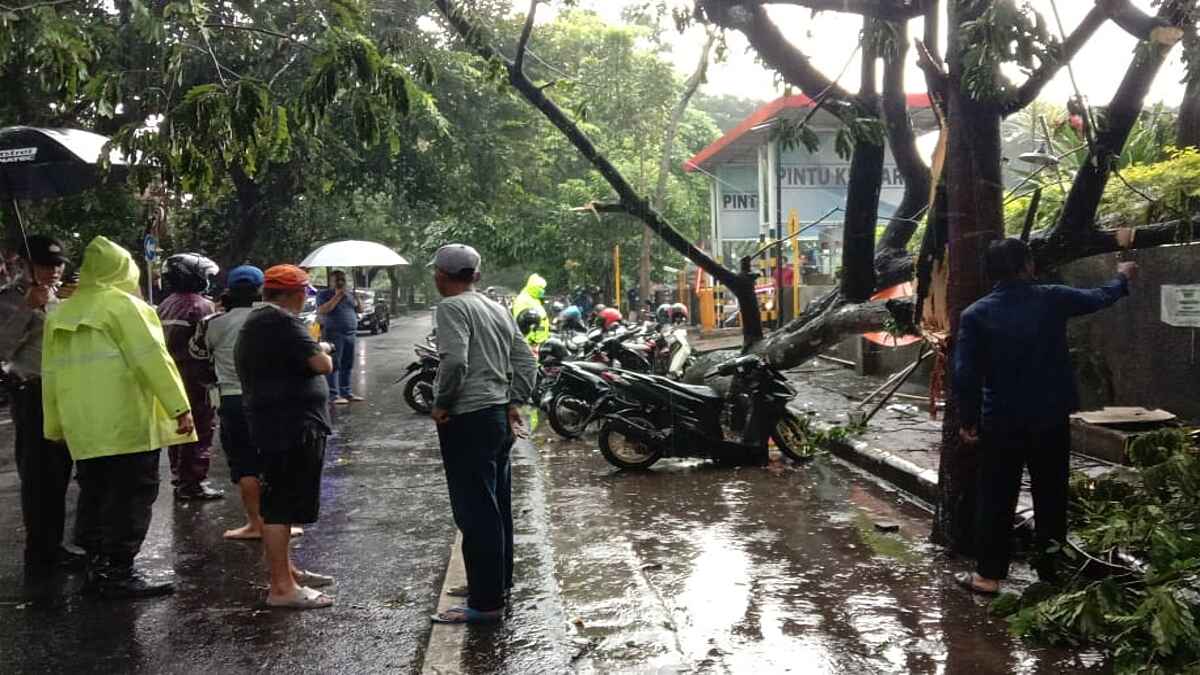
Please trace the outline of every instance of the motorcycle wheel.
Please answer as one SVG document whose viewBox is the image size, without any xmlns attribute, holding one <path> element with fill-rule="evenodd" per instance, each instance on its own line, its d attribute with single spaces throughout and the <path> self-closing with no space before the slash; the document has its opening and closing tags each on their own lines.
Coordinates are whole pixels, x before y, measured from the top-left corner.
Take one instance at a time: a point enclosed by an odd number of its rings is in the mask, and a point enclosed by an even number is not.
<svg viewBox="0 0 1200 675">
<path fill-rule="evenodd" d="M 580 412 L 579 408 L 585 409 L 589 407 L 586 401 L 564 394 L 559 394 L 553 398 L 546 411 L 549 422 L 554 431 L 564 438 L 575 439 L 582 435 L 585 429 L 582 423 L 586 416 Z"/>
<path fill-rule="evenodd" d="M 770 436 L 783 455 L 795 462 L 802 463 L 810 461 L 813 457 L 812 446 L 807 442 L 808 426 L 805 419 L 786 411 L 777 422 L 775 427 L 771 432 Z"/>
<path fill-rule="evenodd" d="M 629 437 L 615 428 L 611 422 L 606 422 L 601 428 L 599 434 L 599 447 L 605 459 L 618 468 L 630 470 L 647 470 L 662 457 L 662 448 Z M 653 428 L 651 421 L 641 416 L 631 416 L 626 419 L 632 423 Z"/>
<path fill-rule="evenodd" d="M 407 381 L 405 385 L 403 394 L 406 402 L 417 414 L 428 415 L 433 411 L 433 385 L 435 378 L 435 372 L 419 372 Z"/>
</svg>

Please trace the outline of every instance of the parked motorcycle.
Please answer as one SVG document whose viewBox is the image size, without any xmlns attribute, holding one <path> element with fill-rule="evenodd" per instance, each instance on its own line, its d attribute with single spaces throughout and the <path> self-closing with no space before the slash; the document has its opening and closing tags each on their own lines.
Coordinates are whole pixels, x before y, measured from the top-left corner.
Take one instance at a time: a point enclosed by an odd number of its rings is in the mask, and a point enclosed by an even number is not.
<svg viewBox="0 0 1200 675">
<path fill-rule="evenodd" d="M 604 364 L 588 361 L 563 362 L 559 367 L 554 382 L 544 390 L 538 400 L 541 408 L 546 411 L 548 421 L 556 433 L 565 438 L 571 439 L 578 438 L 592 422 L 608 411 L 608 403 L 613 396 L 611 388 L 601 375 L 610 368 Z"/>
<path fill-rule="evenodd" d="M 406 402 L 417 414 L 427 415 L 432 412 L 434 401 L 434 386 L 440 361 L 440 357 L 431 340 L 427 339 L 426 345 L 418 344 L 413 347 L 418 359 L 407 367 L 405 373 L 396 383 L 408 380 L 402 393 Z"/>
<path fill-rule="evenodd" d="M 609 408 L 603 414 L 603 423 L 599 433 L 599 447 L 606 460 L 622 469 L 647 469 L 663 457 L 697 457 L 732 463 L 766 463 L 769 439 L 790 459 L 801 462 L 807 460 L 806 421 L 787 409 L 787 403 L 796 395 L 783 374 L 755 355 L 746 355 L 722 364 L 705 377 L 732 376 L 730 390 L 723 396 L 711 387 L 682 384 L 665 377 L 613 370 L 599 372 L 612 390 Z M 724 429 L 735 430 L 736 436 L 731 439 Z"/>
</svg>

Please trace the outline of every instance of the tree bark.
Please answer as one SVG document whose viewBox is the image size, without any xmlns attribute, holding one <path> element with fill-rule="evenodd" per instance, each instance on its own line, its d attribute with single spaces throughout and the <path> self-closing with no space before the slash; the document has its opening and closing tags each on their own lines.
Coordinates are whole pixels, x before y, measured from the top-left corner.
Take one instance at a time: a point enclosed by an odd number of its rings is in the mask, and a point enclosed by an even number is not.
<svg viewBox="0 0 1200 675">
<path fill-rule="evenodd" d="M 875 143 L 865 137 L 856 140 L 850 164 L 843 229 L 843 243 L 841 292 L 847 302 L 857 303 L 867 301 L 875 291 L 874 243 L 885 151 L 883 143 Z M 863 49 L 861 87 L 858 97 L 863 107 L 863 116 L 879 116 L 879 107 L 875 83 L 877 55 L 871 37 L 865 37 Z M 864 19 L 864 36 L 879 30 L 872 19 Z"/>
<path fill-rule="evenodd" d="M 905 183 L 903 197 L 877 245 L 874 262 L 877 290 L 913 279 L 913 258 L 907 248 L 929 199 L 931 173 L 920 156 L 908 112 L 904 83 L 904 72 L 908 51 L 908 32 L 906 24 L 895 24 L 892 29 L 896 35 L 894 53 L 884 53 L 882 116 L 886 131 L 888 146 Z"/>
<path fill-rule="evenodd" d="M 950 322 L 950 335 L 946 355 L 953 354 L 955 334 L 961 312 L 987 291 L 984 257 L 988 243 L 1003 236 L 1003 183 L 1001 165 L 1001 112 L 998 107 L 972 99 L 964 82 L 964 46 L 958 42 L 959 28 L 966 22 L 976 20 L 985 4 L 952 0 L 949 8 L 950 44 L 948 52 L 949 77 L 947 118 L 950 132 L 947 173 L 949 257 L 948 307 Z M 978 463 L 978 447 L 961 443 L 959 437 L 959 413 L 952 390 L 948 385 L 949 392 L 939 467 L 938 493 L 932 535 L 933 541 L 961 553 L 973 553 L 973 524 Z M 946 382 L 953 380 L 952 359 L 946 358 Z"/>
<path fill-rule="evenodd" d="M 266 220 L 266 215 L 269 210 L 260 185 L 243 171 L 240 166 L 234 164 L 229 171 L 235 189 L 237 208 L 237 219 L 236 226 L 230 233 L 227 245 L 218 262 L 223 269 L 230 269 L 246 259 L 253 247 Z"/>
<path fill-rule="evenodd" d="M 703 49 L 695 70 L 685 82 L 683 91 L 670 116 L 663 139 L 654 200 L 655 208 L 660 212 L 665 212 L 668 185 L 676 136 L 684 115 L 691 100 L 705 79 L 712 47 L 716 39 L 716 33 L 709 31 Z M 639 274 L 639 292 L 643 303 L 652 298 L 651 261 L 653 231 L 647 225 L 643 230 Z M 637 307 L 629 307 L 631 313 Z"/>
<path fill-rule="evenodd" d="M 1191 31 L 1184 37 L 1184 49 L 1190 56 L 1185 91 L 1181 104 L 1177 121 L 1177 136 L 1176 145 L 1181 148 L 1194 147 L 1200 148 L 1200 37 L 1195 31 Z"/>
</svg>

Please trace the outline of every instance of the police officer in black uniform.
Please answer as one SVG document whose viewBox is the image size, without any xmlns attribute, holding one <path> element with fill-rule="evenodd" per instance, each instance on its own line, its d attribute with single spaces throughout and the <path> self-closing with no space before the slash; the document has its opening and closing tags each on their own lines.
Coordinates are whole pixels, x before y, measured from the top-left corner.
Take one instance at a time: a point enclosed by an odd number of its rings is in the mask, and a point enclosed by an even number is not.
<svg viewBox="0 0 1200 675">
<path fill-rule="evenodd" d="M 9 392 L 15 435 L 15 454 L 21 489 L 21 501 L 26 542 L 24 552 L 25 573 L 31 577 L 45 577 L 61 567 L 82 567 L 84 556 L 63 546 L 65 498 L 73 464 L 65 444 L 46 440 L 43 435 L 41 367 L 43 325 L 46 315 L 58 301 L 58 293 L 67 259 L 62 243 L 48 236 L 32 235 L 17 245 L 24 263 L 23 273 L 0 291 L 0 359 L 3 363 L 3 380 Z"/>
</svg>

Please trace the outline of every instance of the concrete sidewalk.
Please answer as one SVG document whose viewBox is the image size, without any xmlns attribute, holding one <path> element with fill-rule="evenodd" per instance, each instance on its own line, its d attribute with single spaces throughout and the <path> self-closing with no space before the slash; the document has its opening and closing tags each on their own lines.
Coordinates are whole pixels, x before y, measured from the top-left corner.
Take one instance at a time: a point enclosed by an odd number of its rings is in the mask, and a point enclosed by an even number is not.
<svg viewBox="0 0 1200 675">
<path fill-rule="evenodd" d="M 833 455 L 906 492 L 931 509 L 937 498 L 942 428 L 941 417 L 932 419 L 928 400 L 923 400 L 921 387 L 911 386 L 902 390 L 902 396 L 893 398 L 871 419 L 863 433 L 828 443 L 827 450 Z M 858 409 L 857 403 L 882 384 L 885 378 L 857 375 L 851 368 L 817 359 L 789 372 L 789 380 L 799 394 L 791 405 L 796 410 L 812 414 L 818 425 L 824 428 L 849 425 L 849 411 Z M 1111 463 L 1072 453 L 1071 469 L 1096 476 L 1111 470 Z M 1032 499 L 1027 482 L 1019 499 L 1018 512 L 1023 514 L 1032 512 Z M 867 412 L 874 406 L 873 402 L 861 408 Z"/>
</svg>

